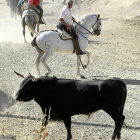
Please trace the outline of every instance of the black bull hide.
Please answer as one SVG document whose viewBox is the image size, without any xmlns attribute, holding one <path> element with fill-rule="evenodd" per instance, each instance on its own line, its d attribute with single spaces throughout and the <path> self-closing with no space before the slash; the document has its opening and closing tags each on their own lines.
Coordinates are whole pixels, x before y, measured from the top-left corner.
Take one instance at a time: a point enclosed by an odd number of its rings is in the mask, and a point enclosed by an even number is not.
<svg viewBox="0 0 140 140">
<path fill-rule="evenodd" d="M 92 113 L 101 109 L 108 113 L 114 121 L 115 123 L 115 127 L 114 132 L 111 140 L 115 140 L 115 138 L 120 139 L 120 133 L 125 117 L 123 114 L 124 105 L 126 100 L 126 94 L 127 92 L 125 83 L 120 80 L 108 80 L 90 81 L 80 80 L 64 79 L 60 79 L 48 77 L 41 77 L 35 80 L 32 76 L 27 76 L 23 81 L 20 86 L 20 88 L 16 95 L 16 100 L 19 101 L 23 101 L 25 102 L 30 101 L 33 99 L 39 104 L 44 114 L 46 114 L 45 119 L 44 117 L 43 125 L 47 125 L 48 121 L 48 116 L 50 115 L 50 118 L 56 120 L 63 120 L 64 123 L 67 130 L 67 140 L 69 140 L 72 138 L 71 131 L 71 116 L 79 114 L 83 114 L 90 115 Z M 50 114 L 49 114 L 49 110 L 50 106 L 51 108 Z"/>
</svg>

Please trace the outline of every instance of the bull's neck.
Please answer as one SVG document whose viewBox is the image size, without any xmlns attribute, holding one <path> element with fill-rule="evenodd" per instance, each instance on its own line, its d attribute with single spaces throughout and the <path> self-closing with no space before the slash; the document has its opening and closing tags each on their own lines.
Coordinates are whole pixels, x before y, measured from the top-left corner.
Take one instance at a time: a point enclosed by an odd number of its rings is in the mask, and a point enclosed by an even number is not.
<svg viewBox="0 0 140 140">
<path fill-rule="evenodd" d="M 34 99 L 37 103 L 41 105 L 41 104 L 50 105 L 52 100 L 52 96 L 55 92 L 56 87 L 54 86 L 56 85 L 55 82 L 56 81 L 48 81 L 50 82 L 42 81 L 44 82 L 40 81 L 36 81 L 38 82 L 36 86 L 35 87 L 35 94 Z"/>
</svg>

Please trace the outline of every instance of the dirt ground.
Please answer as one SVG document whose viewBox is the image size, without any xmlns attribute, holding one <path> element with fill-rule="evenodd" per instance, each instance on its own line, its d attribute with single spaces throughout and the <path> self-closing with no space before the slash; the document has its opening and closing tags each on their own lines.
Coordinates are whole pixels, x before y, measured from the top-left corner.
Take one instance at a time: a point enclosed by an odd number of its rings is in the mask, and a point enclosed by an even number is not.
<svg viewBox="0 0 140 140">
<path fill-rule="evenodd" d="M 139 140 L 140 138 L 140 96 L 140 38 L 139 40 L 140 32 L 139 30 L 140 26 L 139 14 L 140 2 L 137 0 L 125 0 L 119 2 L 116 0 L 84 0 L 81 5 L 81 16 L 88 14 L 100 14 L 102 21 L 102 31 L 100 36 L 89 36 L 89 44 L 86 50 L 90 52 L 90 64 L 88 68 L 83 70 L 81 66 L 81 72 L 86 78 L 96 80 L 101 79 L 118 78 L 123 80 L 127 86 L 127 98 L 124 110 L 125 123 L 131 127 L 124 126 L 121 132 L 122 136 L 121 140 Z M 40 128 L 43 115 L 39 106 L 33 101 L 26 103 L 15 103 L 14 96 L 20 84 L 23 79 L 14 74 L 14 70 L 26 76 L 30 73 L 36 77 L 38 76 L 36 70 L 35 61 L 37 54 L 36 50 L 30 45 L 31 37 L 27 28 L 26 31 L 27 43 L 24 43 L 22 32 L 21 18 L 18 15 L 16 20 L 10 17 L 10 9 L 5 0 L 0 0 L 0 10 L 1 8 L 0 17 L 0 139 L 7 140 L 33 140 L 38 137 L 34 130 Z M 114 123 L 110 116 L 101 110 L 96 113 L 91 115 L 89 119 L 84 115 L 72 116 L 72 130 L 73 140 L 110 140 L 114 129 Z M 55 75 L 60 78 L 64 78 L 77 79 L 76 54 L 62 54 L 56 53 L 47 61 L 52 71 L 51 76 Z M 49 30 L 56 29 L 56 25 L 58 22 L 60 10 L 63 7 L 62 0 L 52 2 L 51 0 L 44 0 L 43 4 L 44 14 L 44 18 L 46 22 L 46 25 L 40 25 L 40 30 Z M 46 129 L 49 134 L 46 138 L 46 140 L 61 140 L 66 139 L 66 131 L 63 122 L 56 122 L 50 121 Z M 41 63 L 41 74 L 44 75 L 46 70 Z M 87 56 L 81 56 L 84 64 L 87 60 Z M 75 18 L 78 20 L 77 6 Z"/>
</svg>

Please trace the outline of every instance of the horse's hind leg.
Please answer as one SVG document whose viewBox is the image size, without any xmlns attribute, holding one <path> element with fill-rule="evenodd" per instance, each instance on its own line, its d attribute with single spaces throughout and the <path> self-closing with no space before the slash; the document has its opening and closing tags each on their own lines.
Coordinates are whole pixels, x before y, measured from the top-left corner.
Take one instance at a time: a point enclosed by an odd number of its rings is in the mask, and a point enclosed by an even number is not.
<svg viewBox="0 0 140 140">
<path fill-rule="evenodd" d="M 39 23 L 37 23 L 37 32 L 39 32 Z"/>
<path fill-rule="evenodd" d="M 35 24 L 33 25 L 32 26 L 35 32 L 36 25 Z M 32 31 L 31 30 L 31 35 L 33 38 L 34 35 Z"/>
<path fill-rule="evenodd" d="M 54 52 L 45 52 L 45 54 L 41 59 L 41 60 L 43 64 L 46 68 L 48 71 L 48 73 L 46 73 L 46 77 L 47 76 L 51 73 L 51 69 L 49 67 L 46 62 L 53 53 Z"/>
<path fill-rule="evenodd" d="M 115 122 L 115 128 L 112 136 L 112 140 L 116 140 L 115 139 L 117 136 L 117 140 L 120 140 L 122 126 L 125 118 L 125 116 L 120 113 L 120 112 L 115 110 L 107 111 L 105 110 L 112 118 Z"/>
<path fill-rule="evenodd" d="M 44 52 L 43 50 L 42 52 L 38 53 L 38 56 L 35 63 L 36 65 L 37 70 L 39 78 L 40 77 L 41 77 L 39 66 L 41 57 L 43 56 Z"/>
<path fill-rule="evenodd" d="M 25 23 L 22 23 L 23 29 L 24 42 L 24 43 L 28 43 L 27 42 L 25 35 Z M 23 21 L 22 20 L 22 22 L 23 22 Z"/>
<path fill-rule="evenodd" d="M 88 58 L 87 63 L 87 65 L 84 65 L 84 69 L 88 68 L 87 67 L 90 63 L 90 53 L 89 52 L 85 50 L 86 54 Z"/>
</svg>

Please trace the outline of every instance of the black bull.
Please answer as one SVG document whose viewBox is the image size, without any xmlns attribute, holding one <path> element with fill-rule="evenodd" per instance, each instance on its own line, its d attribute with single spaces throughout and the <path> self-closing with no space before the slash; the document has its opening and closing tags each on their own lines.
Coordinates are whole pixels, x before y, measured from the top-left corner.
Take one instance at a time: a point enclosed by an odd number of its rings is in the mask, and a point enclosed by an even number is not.
<svg viewBox="0 0 140 140">
<path fill-rule="evenodd" d="M 23 101 L 25 102 L 30 101 L 33 99 L 39 104 L 44 114 L 46 114 L 45 119 L 44 117 L 43 125 L 47 125 L 48 121 L 48 116 L 50 115 L 50 118 L 56 120 L 63 120 L 64 123 L 67 130 L 67 140 L 69 140 L 72 138 L 71 131 L 71 116 L 79 114 L 82 114 L 91 115 L 92 113 L 101 109 L 103 110 L 110 115 L 115 122 L 115 127 L 112 139 L 113 140 L 117 137 L 118 140 L 120 140 L 120 134 L 121 130 L 125 117 L 123 114 L 124 105 L 126 100 L 126 94 L 127 92 L 125 83 L 120 80 L 111 80 L 87 81 L 80 80 L 64 79 L 60 79 L 48 77 L 41 77 L 37 79 L 30 75 L 24 79 L 20 86 L 20 88 L 16 95 L 16 100 L 19 101 Z M 49 114 L 49 110 L 50 106 L 51 108 L 50 114 Z"/>
</svg>

